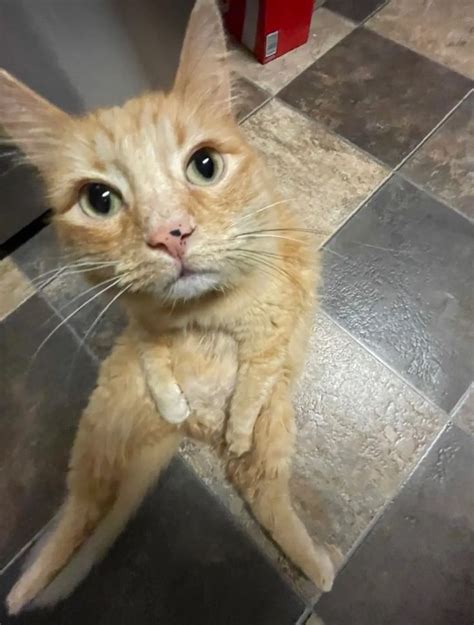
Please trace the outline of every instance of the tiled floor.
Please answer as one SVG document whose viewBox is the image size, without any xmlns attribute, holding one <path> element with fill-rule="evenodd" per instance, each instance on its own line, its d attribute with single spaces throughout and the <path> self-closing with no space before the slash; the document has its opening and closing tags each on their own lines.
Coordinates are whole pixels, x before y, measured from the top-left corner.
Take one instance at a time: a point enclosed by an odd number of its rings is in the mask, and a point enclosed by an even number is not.
<svg viewBox="0 0 474 625">
<path fill-rule="evenodd" d="M 385 625 L 414 624 L 429 623 L 433 625 L 472 625 L 474 610 L 474 540 L 474 490 L 473 486 L 474 438 L 466 435 L 455 426 L 449 426 L 441 435 L 434 446 L 364 542 L 360 546 L 340 575 L 332 592 L 321 599 L 316 607 L 316 611 L 326 625 L 365 625 L 376 622 Z"/>
<path fill-rule="evenodd" d="M 474 79 L 474 39 L 473 35 L 474 23 L 474 6 L 471 0 L 454 0 L 450 2 L 443 0 L 392 0 L 367 23 L 368 27 L 391 39 L 405 45 L 430 58 L 449 67 L 454 70 L 469 77 Z"/>
<path fill-rule="evenodd" d="M 262 152 L 286 196 L 301 210 L 304 223 L 315 230 L 315 245 L 323 244 L 322 310 L 315 315 L 307 365 L 296 397 L 298 441 L 292 484 L 294 500 L 312 535 L 336 545 L 345 563 L 330 594 L 323 596 L 289 564 L 251 517 L 210 452 L 188 442 L 110 554 L 70 599 L 52 613 L 28 614 L 15 621 L 0 611 L 0 624 L 66 623 L 200 625 L 467 625 L 473 624 L 474 466 L 474 140 L 472 76 L 472 3 L 465 1 L 330 0 L 314 12 L 309 44 L 262 68 L 238 47 L 235 52 L 242 98 L 236 112 L 251 142 Z M 63 255 L 49 226 L 28 239 L 28 223 L 46 210 L 32 179 L 15 170 L 0 175 L 0 204 L 10 214 L 0 220 L 0 242 L 8 241 L 0 267 L 0 595 L 4 596 L 18 572 L 22 556 L 14 557 L 48 523 L 62 495 L 67 457 L 78 418 L 95 379 L 98 364 L 108 352 L 125 321 L 122 310 L 114 306 L 81 348 L 80 342 L 108 297 L 68 319 L 87 284 L 79 274 L 54 275 Z M 60 319 L 67 322 L 35 356 L 38 346 Z"/>
</svg>

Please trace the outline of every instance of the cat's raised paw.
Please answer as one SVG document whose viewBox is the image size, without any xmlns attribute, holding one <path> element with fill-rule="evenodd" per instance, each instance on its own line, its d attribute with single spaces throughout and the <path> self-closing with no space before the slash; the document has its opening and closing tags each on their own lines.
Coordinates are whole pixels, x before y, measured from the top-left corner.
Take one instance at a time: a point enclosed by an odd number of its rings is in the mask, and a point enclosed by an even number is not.
<svg viewBox="0 0 474 625">
<path fill-rule="evenodd" d="M 162 390 L 159 394 L 153 393 L 153 397 L 158 410 L 163 419 L 172 424 L 179 424 L 186 420 L 190 414 L 190 409 L 186 398 L 177 384 L 172 384 L 167 387 L 166 390 Z"/>
<path fill-rule="evenodd" d="M 243 433 L 234 431 L 229 427 L 226 432 L 226 440 L 230 453 L 235 456 L 239 457 L 251 450 L 252 442 L 252 435 L 243 434 Z"/>
<path fill-rule="evenodd" d="M 323 547 L 318 547 L 315 552 L 316 556 L 309 566 L 309 571 L 308 571 L 310 579 L 324 592 L 329 592 L 332 588 L 335 576 L 335 569 L 334 564 L 327 549 Z"/>
</svg>

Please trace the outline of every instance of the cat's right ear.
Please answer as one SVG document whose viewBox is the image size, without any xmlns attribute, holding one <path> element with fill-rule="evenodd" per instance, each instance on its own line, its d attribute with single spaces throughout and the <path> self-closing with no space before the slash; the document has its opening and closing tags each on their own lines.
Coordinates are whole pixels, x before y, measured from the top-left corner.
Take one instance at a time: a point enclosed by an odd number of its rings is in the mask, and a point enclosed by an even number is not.
<svg viewBox="0 0 474 625">
<path fill-rule="evenodd" d="M 50 103 L 4 70 L 0 70 L 0 136 L 2 127 L 9 136 L 12 143 L 16 144 L 33 163 L 40 167 L 59 143 L 58 131 L 69 118 L 67 114 Z"/>
<path fill-rule="evenodd" d="M 198 106 L 213 110 L 217 113 L 231 114 L 231 71 L 228 59 L 225 36 L 220 13 L 215 0 L 196 0 L 187 27 L 173 90 L 179 97 Z"/>
</svg>

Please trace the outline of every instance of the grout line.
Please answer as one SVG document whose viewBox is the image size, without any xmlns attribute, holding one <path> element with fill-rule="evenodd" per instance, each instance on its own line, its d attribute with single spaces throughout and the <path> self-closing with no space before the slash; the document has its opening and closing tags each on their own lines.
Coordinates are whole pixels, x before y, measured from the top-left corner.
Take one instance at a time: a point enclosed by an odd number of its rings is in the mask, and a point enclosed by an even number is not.
<svg viewBox="0 0 474 625">
<path fill-rule="evenodd" d="M 309 606 L 305 608 L 303 612 L 300 616 L 295 623 L 295 625 L 305 625 L 307 621 L 312 614 L 313 610 L 312 606 Z"/>
<path fill-rule="evenodd" d="M 334 130 L 326 126 L 321 122 L 312 118 L 289 103 L 281 99 L 276 94 L 267 101 L 275 100 L 285 108 L 294 113 L 301 116 L 315 126 L 327 132 L 332 136 L 353 150 L 365 156 L 369 161 L 374 162 L 381 167 L 387 172 L 385 176 L 356 206 L 337 226 L 333 232 L 329 234 L 320 245 L 321 248 L 327 244 L 342 228 L 380 189 L 392 176 L 394 172 L 387 165 L 375 157 L 339 134 Z"/>
<path fill-rule="evenodd" d="M 390 165 L 381 160 L 376 156 L 367 151 L 363 148 L 354 143 L 349 139 L 338 133 L 338 131 L 332 128 L 317 118 L 314 118 L 304 111 L 300 109 L 295 105 L 279 97 L 279 91 L 275 96 L 280 104 L 282 104 L 291 111 L 301 116 L 315 126 L 323 130 L 357 152 L 363 155 L 372 162 L 374 162 L 386 170 L 390 170 Z"/>
<path fill-rule="evenodd" d="M 238 121 L 238 125 L 240 126 L 261 109 L 275 97 L 267 91 L 265 89 L 265 93 L 269 96 L 265 100 L 252 110 L 240 120 Z M 247 80 L 259 88 L 263 90 L 260 86 L 255 83 L 254 83 L 248 79 L 245 80 Z"/>
<path fill-rule="evenodd" d="M 375 9 L 363 20 L 359 24 L 360 27 L 362 27 L 379 12 L 383 9 L 389 4 L 389 0 L 385 0 L 380 6 Z"/>
<path fill-rule="evenodd" d="M 371 199 L 388 180 L 395 174 L 399 175 L 406 179 L 402 172 L 398 173 L 405 164 L 440 128 L 456 111 L 469 96 L 474 92 L 474 88 L 471 88 L 443 117 L 413 148 L 397 165 L 392 168 L 390 166 L 371 154 L 319 120 L 312 117 L 295 106 L 279 97 L 281 90 L 272 97 L 285 106 L 291 111 L 300 115 L 316 126 L 326 131 L 346 145 L 363 155 L 384 168 L 388 172 L 386 177 L 377 185 L 337 227 L 333 233 L 326 239 L 322 245 L 326 245 L 364 205 L 370 201 Z M 466 218 L 461 212 L 445 203 L 450 208 Z M 417 187 L 425 192 L 427 191 L 422 187 Z M 351 31 L 346 37 L 355 32 Z M 437 200 L 441 199 L 433 195 Z M 412 183 L 411 179 L 407 179 Z"/>
<path fill-rule="evenodd" d="M 339 232 L 356 214 L 366 203 L 368 203 L 393 176 L 393 172 L 389 171 L 385 177 L 372 189 L 366 197 L 362 199 L 352 211 L 347 215 L 330 235 L 323 242 L 320 247 L 321 249 L 329 244 L 331 241 Z"/>
<path fill-rule="evenodd" d="M 473 83 L 473 79 L 468 75 L 448 65 L 440 59 L 436 59 L 417 49 L 407 42 L 403 42 L 392 37 L 392 36 L 380 31 L 374 26 L 366 25 L 367 19 L 362 24 L 366 30 L 372 33 L 413 53 L 453 74 L 455 74 L 469 82 Z M 375 10 L 370 16 L 371 19 L 380 10 Z M 392 0 L 388 0 L 381 8 L 384 8 Z"/>
<path fill-rule="evenodd" d="M 441 438 L 454 424 L 449 420 L 439 431 L 429 446 L 416 462 L 407 476 L 401 483 L 390 500 L 385 503 L 374 516 L 373 518 L 355 541 L 345 556 L 342 564 L 336 574 L 336 578 L 349 563 L 352 557 L 384 515 L 390 509 L 414 475 L 420 466 Z M 312 607 L 314 609 L 322 595 L 320 595 L 315 600 Z"/>
<path fill-rule="evenodd" d="M 472 388 L 473 390 L 474 386 L 474 381 L 471 381 L 467 387 L 465 391 L 461 396 L 449 414 L 450 418 L 452 419 L 457 416 L 457 414 L 462 407 L 465 401 L 469 395 Z"/>
<path fill-rule="evenodd" d="M 41 299 L 55 314 L 62 322 L 65 319 L 63 315 L 49 299 L 42 292 L 38 291 L 37 294 Z M 81 338 L 76 330 L 73 325 L 68 322 L 65 322 L 62 327 L 66 329 L 70 332 L 74 339 L 79 345 L 81 342 Z M 100 361 L 91 348 L 86 343 L 81 347 L 93 361 L 96 365 L 100 365 Z M 49 284 L 55 280 L 53 279 Z"/>
<path fill-rule="evenodd" d="M 329 9 L 325 8 L 325 10 L 348 24 L 352 29 L 344 35 L 331 46 L 318 56 L 310 60 L 310 62 L 295 75 L 284 82 L 272 95 L 276 96 L 292 82 L 308 69 L 315 63 L 321 59 L 359 27 L 358 24 L 352 20 Z M 324 8 L 323 4 L 315 10 Z"/>
<path fill-rule="evenodd" d="M 28 550 L 43 534 L 47 529 L 53 520 L 54 515 L 49 521 L 28 540 L 8 562 L 0 570 L 0 577 Z"/>
<path fill-rule="evenodd" d="M 349 18 L 344 16 L 324 7 L 324 3 L 320 6 L 316 6 L 312 13 L 314 13 L 323 8 L 337 18 L 347 23 L 352 29 L 348 32 L 320 55 L 310 60 L 307 65 L 300 70 L 296 75 L 289 78 L 274 91 L 274 88 L 270 89 L 266 86 L 264 86 L 254 79 L 252 79 L 236 70 L 236 74 L 248 81 L 260 89 L 271 95 L 271 99 L 275 97 L 294 80 L 297 78 L 316 62 L 322 58 L 355 30 L 358 28 L 358 24 Z M 244 118 L 247 119 L 248 115 Z"/>
<path fill-rule="evenodd" d="M 326 310 L 322 304 L 319 311 L 328 319 L 332 322 L 342 331 L 348 336 L 366 352 L 368 353 L 400 380 L 404 382 L 408 387 L 433 408 L 443 413 L 447 420 L 449 420 L 449 415 L 448 411 L 440 406 L 432 399 L 425 394 L 425 392 L 417 388 L 414 383 L 407 379 L 391 365 L 383 360 L 379 355 L 346 328 Z"/>
<path fill-rule="evenodd" d="M 397 172 L 414 154 L 417 151 L 424 145 L 451 116 L 464 101 L 474 92 L 474 88 L 471 88 L 444 116 L 412 150 L 402 159 L 398 165 L 394 167 L 393 172 Z"/>
<path fill-rule="evenodd" d="M 458 215 L 472 224 L 474 221 L 474 217 L 469 217 L 454 206 L 447 200 L 441 196 L 437 195 L 427 188 L 400 170 L 393 173 L 393 174 L 407 182 L 432 199 L 448 208 L 458 214 Z"/>
</svg>

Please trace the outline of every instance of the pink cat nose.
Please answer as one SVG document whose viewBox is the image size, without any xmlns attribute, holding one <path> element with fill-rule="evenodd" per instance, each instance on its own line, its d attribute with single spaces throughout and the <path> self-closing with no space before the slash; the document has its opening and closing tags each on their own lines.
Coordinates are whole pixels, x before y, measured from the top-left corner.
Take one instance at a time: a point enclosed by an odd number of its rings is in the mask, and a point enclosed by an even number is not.
<svg viewBox="0 0 474 625">
<path fill-rule="evenodd" d="M 180 261 L 186 250 L 187 241 L 195 229 L 195 225 L 190 218 L 183 218 L 177 220 L 171 221 L 159 226 L 147 237 L 146 242 L 149 247 L 156 249 L 160 249 L 167 252 L 172 257 Z"/>
</svg>

